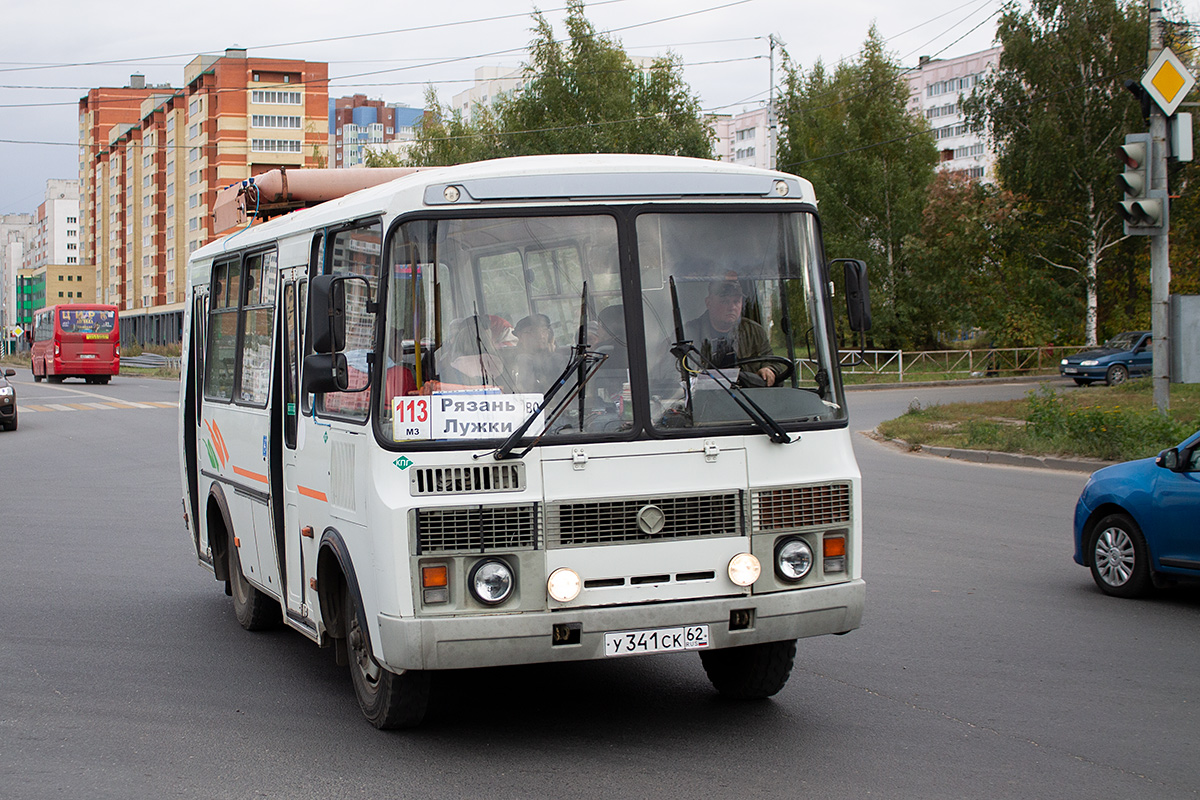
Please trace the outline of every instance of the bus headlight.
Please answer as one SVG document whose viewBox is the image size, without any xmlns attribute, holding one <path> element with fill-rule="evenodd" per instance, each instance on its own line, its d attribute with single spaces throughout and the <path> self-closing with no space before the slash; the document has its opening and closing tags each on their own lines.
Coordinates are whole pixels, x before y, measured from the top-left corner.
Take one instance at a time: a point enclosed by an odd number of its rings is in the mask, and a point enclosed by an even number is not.
<svg viewBox="0 0 1200 800">
<path fill-rule="evenodd" d="M 469 589 L 474 598 L 483 604 L 494 606 L 502 603 L 510 597 L 515 586 L 514 573 L 507 563 L 492 558 L 477 562 L 471 569 L 468 580 Z"/>
<path fill-rule="evenodd" d="M 803 539 L 795 538 L 789 538 L 781 541 L 775 548 L 775 568 L 778 575 L 785 580 L 793 582 L 801 580 L 810 572 L 814 562 L 814 555 L 811 547 Z"/>
<path fill-rule="evenodd" d="M 761 575 L 761 565 L 757 557 L 750 553 L 739 553 L 732 558 L 728 566 L 729 579 L 736 585 L 749 588 Z"/>
<path fill-rule="evenodd" d="M 547 591 L 554 600 L 565 603 L 573 600 L 579 595 L 582 585 L 580 575 L 570 568 L 562 567 L 553 571 L 547 580 Z"/>
</svg>

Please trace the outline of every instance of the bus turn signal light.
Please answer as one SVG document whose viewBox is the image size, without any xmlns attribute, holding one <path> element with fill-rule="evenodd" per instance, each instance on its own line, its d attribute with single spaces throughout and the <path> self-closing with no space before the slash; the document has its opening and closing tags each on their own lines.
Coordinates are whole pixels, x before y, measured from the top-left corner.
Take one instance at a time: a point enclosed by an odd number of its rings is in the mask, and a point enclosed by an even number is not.
<svg viewBox="0 0 1200 800">
<path fill-rule="evenodd" d="M 846 572 L 846 540 L 844 536 L 831 536 L 823 539 L 823 551 L 824 561 L 823 568 L 825 573 Z"/>
<path fill-rule="evenodd" d="M 446 587 L 448 583 L 447 567 L 443 565 L 422 566 L 422 588 L 431 588 Z"/>
<path fill-rule="evenodd" d="M 443 563 L 434 565 L 422 565 L 421 570 L 422 597 L 425 604 L 440 604 L 449 602 L 448 569 Z"/>
</svg>

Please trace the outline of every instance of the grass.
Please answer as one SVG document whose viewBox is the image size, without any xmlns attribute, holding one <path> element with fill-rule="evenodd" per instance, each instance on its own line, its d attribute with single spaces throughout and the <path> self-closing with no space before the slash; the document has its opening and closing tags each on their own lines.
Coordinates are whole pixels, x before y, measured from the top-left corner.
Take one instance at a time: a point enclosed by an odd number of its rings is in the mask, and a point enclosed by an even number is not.
<svg viewBox="0 0 1200 800">
<path fill-rule="evenodd" d="M 1162 415 L 1154 406 L 1150 379 L 1131 381 L 1119 387 L 1096 387 L 1060 393 L 1044 385 L 1020 400 L 927 406 L 914 405 L 903 415 L 880 425 L 880 433 L 916 445 L 930 445 L 1040 455 L 1052 455 L 1120 461 L 1151 456 L 1177 443 L 1200 428 L 1200 385 L 1171 385 L 1169 415 Z"/>
</svg>

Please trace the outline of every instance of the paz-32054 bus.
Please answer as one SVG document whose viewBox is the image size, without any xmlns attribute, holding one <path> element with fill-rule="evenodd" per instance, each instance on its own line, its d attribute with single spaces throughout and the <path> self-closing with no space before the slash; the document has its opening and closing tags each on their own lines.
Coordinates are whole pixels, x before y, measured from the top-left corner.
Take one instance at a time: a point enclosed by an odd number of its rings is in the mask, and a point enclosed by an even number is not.
<svg viewBox="0 0 1200 800">
<path fill-rule="evenodd" d="M 770 697 L 787 682 L 799 638 L 848 632 L 859 625 L 863 609 L 860 477 L 851 446 L 835 331 L 869 326 L 864 265 L 825 260 L 812 186 L 793 175 L 696 160 L 645 156 L 545 156 L 426 170 L 246 229 L 194 252 L 190 268 L 180 411 L 185 514 L 200 562 L 227 586 L 241 625 L 256 630 L 281 620 L 346 662 L 364 715 L 380 729 L 416 725 L 427 711 L 431 673 L 438 670 L 695 651 L 719 693 L 742 698 Z M 832 297 L 845 286 L 848 315 L 835 323 Z"/>
</svg>

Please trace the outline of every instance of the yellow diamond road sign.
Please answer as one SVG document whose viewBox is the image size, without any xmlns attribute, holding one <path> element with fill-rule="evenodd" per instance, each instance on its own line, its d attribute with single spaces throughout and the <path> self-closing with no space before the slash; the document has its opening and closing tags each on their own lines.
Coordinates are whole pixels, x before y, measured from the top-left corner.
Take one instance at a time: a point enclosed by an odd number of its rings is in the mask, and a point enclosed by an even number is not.
<svg viewBox="0 0 1200 800">
<path fill-rule="evenodd" d="M 1142 78 L 1141 84 L 1167 116 L 1172 116 L 1195 84 L 1195 79 L 1177 56 L 1168 48 L 1164 48 Z"/>
</svg>

